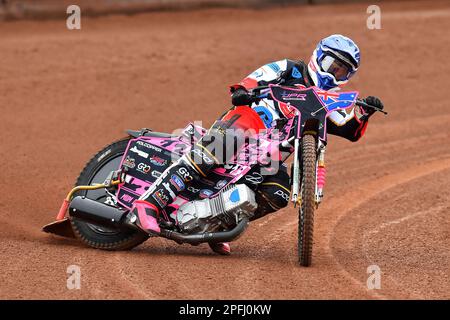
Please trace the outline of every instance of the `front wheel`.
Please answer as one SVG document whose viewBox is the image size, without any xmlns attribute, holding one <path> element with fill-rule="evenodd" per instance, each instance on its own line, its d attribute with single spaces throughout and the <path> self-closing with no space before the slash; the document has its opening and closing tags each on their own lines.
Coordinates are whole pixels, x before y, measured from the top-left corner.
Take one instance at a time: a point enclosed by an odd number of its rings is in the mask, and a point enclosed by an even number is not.
<svg viewBox="0 0 450 320">
<path fill-rule="evenodd" d="M 72 228 L 76 237 L 84 243 L 91 247 L 107 250 L 125 250 L 133 248 L 148 239 L 148 234 L 135 230 L 116 230 L 100 226 L 83 221 L 74 217 L 70 217 Z M 75 185 L 90 185 L 94 183 L 102 183 L 111 171 L 115 171 L 119 168 L 121 159 L 129 142 L 128 138 L 112 143 L 96 154 L 86 165 L 80 174 Z M 112 205 L 115 205 L 114 199 L 114 195 L 107 193 L 105 189 L 96 189 L 98 190 L 82 191 L 78 192 L 75 196 L 85 196 L 90 199 Z"/>
<path fill-rule="evenodd" d="M 302 139 L 302 170 L 301 193 L 301 198 L 302 202 L 299 211 L 298 247 L 299 263 L 303 266 L 310 266 L 312 259 L 313 235 L 314 216 L 315 206 L 316 169 L 316 141 L 314 136 L 310 135 L 305 135 Z"/>
</svg>

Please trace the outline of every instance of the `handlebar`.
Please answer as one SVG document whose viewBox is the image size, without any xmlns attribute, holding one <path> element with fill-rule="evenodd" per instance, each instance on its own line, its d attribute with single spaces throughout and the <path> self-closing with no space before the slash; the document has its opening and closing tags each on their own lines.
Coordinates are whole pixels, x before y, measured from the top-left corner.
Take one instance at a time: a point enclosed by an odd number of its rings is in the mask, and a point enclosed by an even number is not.
<svg viewBox="0 0 450 320">
<path fill-rule="evenodd" d="M 260 99 L 264 97 L 260 96 L 259 95 L 259 91 L 266 89 L 268 89 L 271 87 L 268 85 L 263 85 L 265 86 L 260 86 L 250 89 L 249 92 L 252 98 L 256 99 Z M 356 105 L 367 108 L 371 108 L 386 115 L 388 114 L 387 112 L 379 108 L 373 106 L 366 103 L 362 100 L 361 99 L 357 99 L 355 103 Z M 289 87 L 294 89 L 298 89 L 298 87 L 294 86 L 282 86 L 290 88 Z"/>
</svg>

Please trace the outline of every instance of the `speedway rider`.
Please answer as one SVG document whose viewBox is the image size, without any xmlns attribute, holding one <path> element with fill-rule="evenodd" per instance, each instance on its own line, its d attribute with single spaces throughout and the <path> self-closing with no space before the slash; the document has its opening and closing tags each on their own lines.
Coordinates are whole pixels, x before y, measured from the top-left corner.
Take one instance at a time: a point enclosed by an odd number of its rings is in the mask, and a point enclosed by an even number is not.
<svg viewBox="0 0 450 320">
<path fill-rule="evenodd" d="M 248 91 L 258 86 L 272 84 L 309 87 L 316 86 L 323 90 L 336 90 L 345 84 L 356 72 L 360 64 L 360 52 L 358 46 L 350 39 L 341 35 L 332 35 L 320 41 L 313 53 L 309 63 L 287 59 L 267 64 L 256 70 L 238 84 L 231 86 L 232 101 L 233 107 L 216 121 L 205 136 L 193 146 L 192 150 L 164 171 L 161 176 L 140 199 L 135 202 L 131 210 L 137 217 L 136 225 L 150 234 L 158 234 L 160 230 L 158 221 L 160 212 L 181 192 L 182 187 L 175 182 L 182 180 L 184 188 L 191 181 L 201 176 L 205 177 L 214 167 L 227 162 L 227 159 L 220 159 L 209 146 L 208 141 L 222 139 L 221 143 L 227 148 L 226 141 L 228 141 L 225 133 L 231 129 L 250 130 L 264 130 L 274 125 L 280 120 L 288 117 L 275 101 L 266 99 L 261 106 Z M 289 176 L 285 165 L 281 164 L 275 174 L 266 176 L 255 188 L 258 207 L 252 220 L 258 218 L 287 206 L 290 194 Z M 327 132 L 355 142 L 363 136 L 368 124 L 368 119 L 376 110 L 355 106 L 350 113 L 334 110 L 327 119 Z M 212 250 L 220 254 L 230 254 L 229 243 L 210 244 Z M 379 98 L 370 96 L 363 100 L 369 105 L 383 110 L 383 105 Z"/>
</svg>

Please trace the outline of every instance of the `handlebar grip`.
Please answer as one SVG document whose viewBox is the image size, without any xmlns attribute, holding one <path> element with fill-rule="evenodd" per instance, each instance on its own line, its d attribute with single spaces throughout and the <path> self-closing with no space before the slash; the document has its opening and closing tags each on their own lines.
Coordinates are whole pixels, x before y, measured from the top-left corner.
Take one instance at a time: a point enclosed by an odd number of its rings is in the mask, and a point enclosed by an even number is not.
<svg viewBox="0 0 450 320">
<path fill-rule="evenodd" d="M 383 110 L 368 104 L 363 101 L 358 99 L 359 100 L 356 100 L 355 104 L 362 107 L 366 107 L 371 108 L 382 113 L 386 115 L 388 114 L 387 112 Z"/>
</svg>

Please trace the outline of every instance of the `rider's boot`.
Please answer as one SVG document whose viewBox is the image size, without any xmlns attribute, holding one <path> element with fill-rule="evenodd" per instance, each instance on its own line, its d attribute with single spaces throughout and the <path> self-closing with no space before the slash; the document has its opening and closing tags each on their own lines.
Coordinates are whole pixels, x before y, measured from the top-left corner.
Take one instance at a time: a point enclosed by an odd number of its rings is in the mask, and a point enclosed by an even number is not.
<svg viewBox="0 0 450 320">
<path fill-rule="evenodd" d="M 230 244 L 226 242 L 222 243 L 209 243 L 210 248 L 216 253 L 222 255 L 230 255 L 231 253 L 231 251 Z"/>
<path fill-rule="evenodd" d="M 159 212 L 159 208 L 152 204 L 146 201 L 142 200 L 136 200 L 133 204 L 133 206 L 130 211 L 136 218 L 135 225 L 150 234 L 158 235 L 160 232 L 160 228 L 158 222 Z"/>
</svg>

